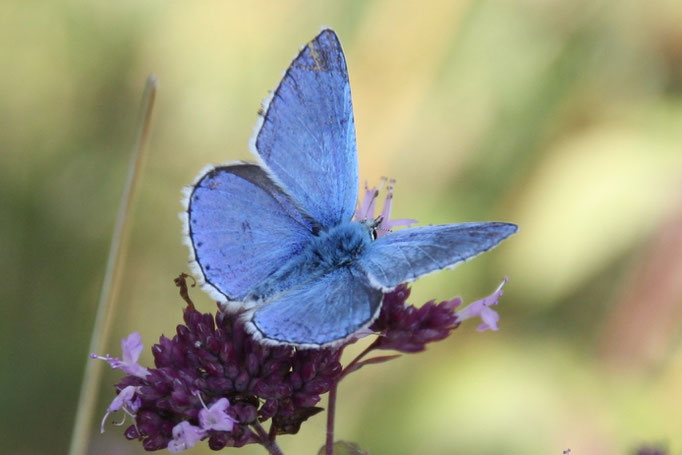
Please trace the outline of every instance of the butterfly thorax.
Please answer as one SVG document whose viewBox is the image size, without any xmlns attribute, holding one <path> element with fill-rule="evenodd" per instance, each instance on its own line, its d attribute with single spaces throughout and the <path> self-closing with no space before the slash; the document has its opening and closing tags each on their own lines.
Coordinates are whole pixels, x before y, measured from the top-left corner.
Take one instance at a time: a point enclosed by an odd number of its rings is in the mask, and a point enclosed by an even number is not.
<svg viewBox="0 0 682 455">
<path fill-rule="evenodd" d="M 366 246 L 372 242 L 372 228 L 365 223 L 353 221 L 341 224 L 320 232 L 305 246 L 301 252 L 294 256 L 282 267 L 269 276 L 250 291 L 247 300 L 261 300 L 273 295 L 322 276 L 338 268 L 350 265 L 361 253 Z"/>
</svg>

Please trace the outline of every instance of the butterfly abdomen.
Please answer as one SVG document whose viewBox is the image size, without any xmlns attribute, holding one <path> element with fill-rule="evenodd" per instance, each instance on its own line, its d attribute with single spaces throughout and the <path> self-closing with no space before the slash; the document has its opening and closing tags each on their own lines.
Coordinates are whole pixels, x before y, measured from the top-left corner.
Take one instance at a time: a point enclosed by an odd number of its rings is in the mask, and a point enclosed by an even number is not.
<svg viewBox="0 0 682 455">
<path fill-rule="evenodd" d="M 304 249 L 254 288 L 249 294 L 248 300 L 260 300 L 320 277 L 334 270 L 352 263 L 372 240 L 370 229 L 367 225 L 357 222 L 348 222 L 320 232 Z"/>
</svg>

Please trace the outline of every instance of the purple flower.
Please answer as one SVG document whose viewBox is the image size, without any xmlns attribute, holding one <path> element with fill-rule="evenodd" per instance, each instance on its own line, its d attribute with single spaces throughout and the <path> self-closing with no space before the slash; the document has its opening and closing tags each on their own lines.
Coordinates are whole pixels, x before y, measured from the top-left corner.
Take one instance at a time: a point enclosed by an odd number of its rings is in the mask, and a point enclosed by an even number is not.
<svg viewBox="0 0 682 455">
<path fill-rule="evenodd" d="M 411 290 L 405 285 L 400 285 L 393 291 L 384 295 L 381 313 L 375 322 L 368 329 L 379 336 L 373 347 L 380 349 L 389 349 L 409 353 L 423 351 L 427 343 L 444 339 L 465 320 L 474 317 L 481 317 L 483 323 L 477 328 L 480 332 L 488 329 L 497 330 L 498 314 L 489 307 L 498 303 L 498 299 L 502 294 L 502 286 L 507 282 L 507 277 L 492 295 L 472 303 L 462 310 L 456 311 L 462 302 L 460 298 L 456 298 L 436 304 L 433 300 L 419 307 L 408 305 L 407 300 Z"/>
<path fill-rule="evenodd" d="M 186 421 L 182 421 L 173 427 L 172 432 L 173 437 L 169 442 L 167 447 L 170 452 L 177 453 L 191 448 L 205 436 L 205 431 L 202 429 L 193 425 Z"/>
<path fill-rule="evenodd" d="M 315 406 L 341 375 L 341 366 L 339 360 L 341 349 L 301 350 L 285 346 L 265 346 L 252 339 L 245 329 L 238 314 L 231 314 L 220 311 L 214 316 L 200 313 L 189 307 L 184 310 L 185 324 L 179 325 L 173 338 L 162 337 L 152 348 L 156 368 L 149 368 L 144 376 L 133 374 L 124 377 L 117 386 L 121 390 L 135 386 L 139 402 L 134 423 L 125 432 L 127 439 L 140 439 L 146 450 L 170 449 L 181 450 L 195 444 L 199 439 L 208 438 L 209 447 L 216 451 L 226 447 L 238 447 L 262 440 L 251 427 L 272 418 L 272 432 L 280 434 L 297 432 L 303 421 L 322 410 Z"/>
<path fill-rule="evenodd" d="M 392 292 L 385 294 L 380 315 L 369 329 L 378 338 L 343 370 L 339 360 L 345 345 L 334 349 L 300 349 L 288 346 L 270 346 L 259 343 L 246 331 L 240 315 L 219 310 L 215 315 L 199 313 L 192 305 L 184 309 L 184 324 L 178 325 L 172 338 L 162 337 L 152 348 L 155 368 L 144 368 L 137 364 L 142 348 L 141 336 L 135 332 L 122 341 L 123 360 L 92 355 L 128 373 L 117 385 L 118 394 L 109 407 L 102 424 L 111 413 L 122 410 L 136 421 L 124 431 L 127 439 L 139 439 L 147 451 L 167 448 L 172 452 L 178 452 L 194 446 L 200 440 L 207 439 L 210 449 L 220 450 L 226 447 L 240 447 L 250 443 L 273 444 L 275 435 L 297 433 L 302 423 L 322 410 L 318 405 L 322 395 L 330 390 L 346 375 L 367 365 L 385 362 L 398 356 L 392 355 L 365 358 L 366 354 L 377 349 L 389 349 L 409 353 L 423 351 L 428 343 L 446 338 L 465 319 L 479 315 L 484 321 L 483 327 L 496 329 L 497 314 L 488 307 L 496 303 L 502 293 L 501 286 L 493 294 L 456 312 L 462 300 L 458 298 L 436 304 L 432 300 L 418 308 L 406 303 L 411 291 L 406 285 L 400 285 Z M 271 420 L 269 432 L 264 431 L 260 423 Z"/>
<path fill-rule="evenodd" d="M 134 418 L 137 411 L 142 403 L 136 395 L 138 393 L 139 387 L 131 386 L 127 386 L 121 390 L 108 407 L 106 412 L 102 420 L 100 429 L 102 434 L 104 431 L 104 425 L 109 415 L 121 409 L 127 414 Z M 119 425 L 123 424 L 125 420 L 125 414 L 124 418 Z"/>
<path fill-rule="evenodd" d="M 443 339 L 460 324 L 453 310 L 462 302 L 459 298 L 437 304 L 431 301 L 419 307 L 412 306 L 406 303 L 411 291 L 406 285 L 400 285 L 393 291 L 384 295 L 383 305 L 380 315 L 370 329 L 378 333 L 379 337 L 375 343 L 378 349 L 390 349 L 408 353 L 423 351 L 426 343 Z"/>
<path fill-rule="evenodd" d="M 489 329 L 497 331 L 498 329 L 497 323 L 499 320 L 499 314 L 490 308 L 490 306 L 498 304 L 499 297 L 503 294 L 502 288 L 509 278 L 505 277 L 501 284 L 498 287 L 492 294 L 484 298 L 474 302 L 461 310 L 457 311 L 456 315 L 459 321 L 463 321 L 475 317 L 480 317 L 482 322 L 477 329 L 479 331 L 484 331 Z"/>
<path fill-rule="evenodd" d="M 144 347 L 141 341 L 141 335 L 137 332 L 133 332 L 126 338 L 121 341 L 122 357 L 124 359 L 113 358 L 108 355 L 100 356 L 93 353 L 89 356 L 94 359 L 98 359 L 107 361 L 113 369 L 121 369 L 128 374 L 144 378 L 148 374 L 148 370 L 137 363 Z"/>
<path fill-rule="evenodd" d="M 236 420 L 226 413 L 229 406 L 229 402 L 227 398 L 220 398 L 209 407 L 207 408 L 203 402 L 199 393 L 196 394 L 202 402 L 203 409 L 199 412 L 199 421 L 202 429 L 206 430 L 210 430 L 231 432 L 234 426 L 235 421 Z"/>
<path fill-rule="evenodd" d="M 417 222 L 416 220 L 408 219 L 403 219 L 391 220 L 390 218 L 392 207 L 393 191 L 393 187 L 395 180 L 391 179 L 388 183 L 387 192 L 382 211 L 378 219 L 379 223 L 376 227 L 376 234 L 377 238 L 387 234 L 394 228 L 400 226 L 408 226 Z M 371 190 L 365 182 L 365 193 L 355 212 L 355 219 L 361 221 L 374 220 L 375 203 L 380 191 L 388 179 L 382 178 L 381 182 L 378 188 L 373 187 Z"/>
</svg>

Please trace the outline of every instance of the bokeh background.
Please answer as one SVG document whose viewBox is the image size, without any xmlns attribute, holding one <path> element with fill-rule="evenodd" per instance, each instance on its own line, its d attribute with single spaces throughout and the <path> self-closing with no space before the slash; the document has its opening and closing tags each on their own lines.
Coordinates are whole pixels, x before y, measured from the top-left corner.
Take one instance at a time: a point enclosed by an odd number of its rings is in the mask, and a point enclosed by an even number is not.
<svg viewBox="0 0 682 455">
<path fill-rule="evenodd" d="M 326 1 L 249 2 L 5 0 L 0 5 L 0 363 L 0 452 L 11 454 L 61 454 L 67 451 L 98 296 L 146 76 L 155 72 L 160 84 L 149 149 L 137 194 L 122 292 L 109 352 L 119 355 L 118 339 L 137 329 L 149 347 L 161 333 L 172 335 L 183 308 L 171 278 L 188 269 L 186 247 L 181 243 L 180 192 L 204 165 L 248 158 L 247 145 L 261 100 L 273 87 L 297 50 L 325 25 L 336 29 L 345 48 L 354 97 L 361 175 L 373 184 L 384 174 L 397 179 L 395 215 L 431 223 L 497 219 L 518 223 L 523 230 L 496 250 L 456 269 L 424 278 L 413 286 L 412 303 L 461 295 L 467 302 L 490 293 L 505 275 L 511 277 L 500 307 L 501 331 L 478 333 L 471 322 L 427 351 L 354 373 L 340 388 L 337 435 L 377 454 L 559 454 L 570 447 L 572 455 L 626 454 L 642 443 L 658 443 L 682 454 L 682 3 L 677 0 L 631 1 L 612 0 Z M 287 454 L 314 454 L 324 439 L 324 416 L 309 420 L 299 435 L 280 438 Z M 92 453 L 139 454 L 141 445 L 124 440 L 120 428 L 109 426 L 105 435 L 93 435 Z M 104 413 L 119 374 L 106 372 L 98 411 Z M 198 290 L 192 294 L 203 311 L 213 311 L 213 303 Z M 239 453 L 265 453 L 258 446 Z M 190 453 L 210 453 L 205 444 Z M 142 363 L 152 362 L 147 349 Z"/>
</svg>

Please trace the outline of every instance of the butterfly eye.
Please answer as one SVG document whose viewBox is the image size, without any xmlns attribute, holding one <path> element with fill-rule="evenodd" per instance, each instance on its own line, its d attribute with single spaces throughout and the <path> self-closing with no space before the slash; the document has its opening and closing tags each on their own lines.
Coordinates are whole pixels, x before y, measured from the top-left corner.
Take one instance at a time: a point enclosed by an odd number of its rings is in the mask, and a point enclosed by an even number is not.
<svg viewBox="0 0 682 455">
<path fill-rule="evenodd" d="M 378 237 L 378 230 L 383 220 L 383 216 L 379 216 L 372 222 L 368 222 L 368 225 L 370 229 L 370 236 L 373 241 L 377 239 Z"/>
<path fill-rule="evenodd" d="M 376 228 L 372 228 L 370 231 L 370 236 L 372 240 L 372 241 L 376 240 L 378 235 L 377 234 L 377 230 Z"/>
</svg>

